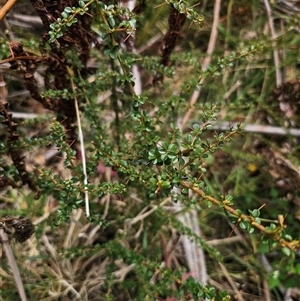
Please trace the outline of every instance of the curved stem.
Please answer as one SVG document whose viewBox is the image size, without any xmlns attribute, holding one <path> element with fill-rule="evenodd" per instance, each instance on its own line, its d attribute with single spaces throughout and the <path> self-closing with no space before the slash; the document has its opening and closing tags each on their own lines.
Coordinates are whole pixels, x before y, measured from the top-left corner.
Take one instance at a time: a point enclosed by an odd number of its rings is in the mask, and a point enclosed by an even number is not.
<svg viewBox="0 0 300 301">
<path fill-rule="evenodd" d="M 270 230 L 262 225 L 255 221 L 254 217 L 245 214 L 241 214 L 235 209 L 228 205 L 224 204 L 224 202 L 220 201 L 213 197 L 206 194 L 205 192 L 194 185 L 189 183 L 185 181 L 181 181 L 180 183 L 182 187 L 188 188 L 205 199 L 218 206 L 223 208 L 230 213 L 236 217 L 240 220 L 249 222 L 252 226 L 260 231 L 266 235 L 277 241 L 281 246 L 286 247 L 293 250 L 300 246 L 300 241 L 298 240 L 289 241 L 284 238 L 280 238 L 280 234 L 284 226 L 280 225 L 274 230 Z"/>
</svg>

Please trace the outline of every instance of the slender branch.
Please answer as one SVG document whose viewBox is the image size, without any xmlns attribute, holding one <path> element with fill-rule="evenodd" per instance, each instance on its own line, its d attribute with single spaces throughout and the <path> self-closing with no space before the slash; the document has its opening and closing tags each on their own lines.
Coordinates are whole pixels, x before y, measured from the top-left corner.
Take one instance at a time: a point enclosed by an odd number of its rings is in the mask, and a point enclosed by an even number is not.
<svg viewBox="0 0 300 301">
<path fill-rule="evenodd" d="M 26 56 L 22 55 L 23 56 L 16 56 L 1 60 L 0 61 L 0 65 L 3 64 L 10 62 L 16 61 L 19 60 L 30 60 L 39 61 L 44 60 L 41 57 L 37 56 L 28 56 L 30 55 Z"/>
<path fill-rule="evenodd" d="M 230 275 L 228 271 L 224 265 L 220 262 L 219 261 L 219 265 L 221 269 L 233 290 L 235 294 L 235 295 L 239 301 L 245 301 L 245 300 L 242 295 L 235 282 Z"/>
<path fill-rule="evenodd" d="M 280 238 L 280 234 L 284 227 L 283 225 L 279 224 L 275 230 L 270 230 L 265 227 L 257 222 L 252 216 L 241 214 L 236 210 L 232 207 L 228 205 L 224 202 L 220 201 L 213 197 L 206 194 L 205 192 L 194 185 L 185 181 L 180 181 L 181 186 L 189 189 L 193 191 L 204 199 L 219 207 L 223 208 L 231 214 L 238 218 L 238 221 L 247 221 L 252 226 L 260 231 L 264 234 L 270 237 L 276 241 L 282 246 L 287 247 L 293 250 L 300 247 L 300 240 L 289 241 L 284 238 Z"/>
<path fill-rule="evenodd" d="M 80 144 L 81 153 L 82 157 L 82 163 L 84 178 L 84 186 L 85 202 L 86 216 L 88 217 L 90 216 L 89 201 L 89 197 L 87 185 L 88 185 L 88 181 L 86 163 L 86 157 L 85 153 L 84 140 L 81 123 L 80 115 L 78 106 L 78 102 L 76 96 L 74 96 L 74 99 L 76 114 L 78 126 L 78 137 Z M 73 72 L 69 67 L 67 70 L 69 74 L 72 89 L 75 94 L 75 86 L 73 80 L 73 76 L 74 76 Z"/>
<path fill-rule="evenodd" d="M 8 0 L 4 6 L 0 9 L 0 20 L 1 22 L 9 11 L 10 11 L 17 1 L 18 0 Z"/>
</svg>

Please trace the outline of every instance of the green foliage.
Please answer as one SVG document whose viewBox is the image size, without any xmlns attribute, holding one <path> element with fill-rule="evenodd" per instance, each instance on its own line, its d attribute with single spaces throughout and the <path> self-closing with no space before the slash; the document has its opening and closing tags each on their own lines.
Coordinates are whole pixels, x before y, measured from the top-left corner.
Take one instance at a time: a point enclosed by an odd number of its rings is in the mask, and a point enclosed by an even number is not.
<svg viewBox="0 0 300 301">
<path fill-rule="evenodd" d="M 51 23 L 50 26 L 51 31 L 49 31 L 49 35 L 50 37 L 49 42 L 52 43 L 57 39 L 62 37 L 64 33 L 68 30 L 68 27 L 70 27 L 75 23 L 77 23 L 78 19 L 77 20 L 76 15 L 85 15 L 88 10 L 88 6 L 95 2 L 94 0 L 90 1 L 84 0 L 86 1 L 82 0 L 78 2 L 79 7 L 72 7 L 72 8 L 68 6 L 64 8 L 64 10 L 61 14 L 61 18 L 57 18 L 56 22 Z"/>
<path fill-rule="evenodd" d="M 9 53 L 9 49 L 7 40 L 3 37 L 0 37 L 0 59 L 6 58 L 7 57 Z"/>
<path fill-rule="evenodd" d="M 194 277 L 185 252 L 176 242 L 175 235 L 184 235 L 197 247 L 204 250 L 212 278 L 219 261 L 226 265 L 227 247 L 214 246 L 204 238 L 226 240 L 234 232 L 245 236 L 232 257 L 250 273 L 267 279 L 271 290 L 281 287 L 296 287 L 300 276 L 299 259 L 296 252 L 299 248 L 299 221 L 290 212 L 288 201 L 299 194 L 294 186 L 287 192 L 280 188 L 273 176 L 278 170 L 269 173 L 273 166 L 263 155 L 266 151 L 256 150 L 253 141 L 258 141 L 277 151 L 282 147 L 260 135 L 252 136 L 245 132 L 241 124 L 219 129 L 216 123 L 222 118 L 233 122 L 247 119 L 256 121 L 256 113 L 262 122 L 272 119 L 276 125 L 285 127 L 280 111 L 267 102 L 275 78 L 271 60 L 273 47 L 259 28 L 255 41 L 235 37 L 240 28 L 229 23 L 226 29 L 220 24 L 221 39 L 209 67 L 202 70 L 201 63 L 204 52 L 197 44 L 200 37 L 206 48 L 208 41 L 199 25 L 203 26 L 204 18 L 192 1 L 163 1 L 164 9 L 171 6 L 192 23 L 181 32 L 187 41 L 190 30 L 196 37 L 185 44 L 178 35 L 178 48 L 171 55 L 170 65 L 165 65 L 150 47 L 145 54 L 132 49 L 143 39 L 143 26 L 157 22 L 154 15 L 145 19 L 149 11 L 143 11 L 145 3 L 141 1 L 142 13 L 102 1 L 82 0 L 73 7 L 67 5 L 51 25 L 47 36 L 48 49 L 58 49 L 64 53 L 64 60 L 54 58 L 57 65 L 46 70 L 45 77 L 55 74 L 61 63 L 68 87 L 62 87 L 55 81 L 40 94 L 42 99 L 57 102 L 67 110 L 54 110 L 48 115 L 17 124 L 20 137 L 15 146 L 24 152 L 28 165 L 32 164 L 31 175 L 41 191 L 41 199 L 33 202 L 33 192 L 25 186 L 6 188 L 9 201 L 22 198 L 8 213 L 20 213 L 37 220 L 35 246 L 39 256 L 29 256 L 30 264 L 38 269 L 37 275 L 31 273 L 25 286 L 32 288 L 32 300 L 48 300 L 68 295 L 70 299 L 101 300 L 156 300 L 160 298 L 188 298 L 221 301 L 230 300 L 230 294 L 225 290 L 199 282 Z M 96 65 L 89 69 L 81 56 L 84 52 L 78 44 L 63 40 L 72 26 L 83 24 L 84 18 L 92 21 L 90 32 L 85 33 L 102 41 L 88 53 Z M 0 144 L 0 178 L 22 182 L 16 167 L 9 163 L 7 135 Z M 79 102 L 86 155 L 81 152 L 77 144 L 75 121 L 72 114 L 74 100 Z M 251 264 L 250 258 L 260 253 L 267 256 L 270 251 L 276 253 L 268 276 L 258 264 Z M 46 151 L 48 147 L 56 150 L 55 162 L 31 163 L 30 152 Z M 132 71 L 138 64 L 140 75 L 156 85 L 144 89 L 141 95 L 135 94 L 136 79 Z M 199 236 L 182 219 L 183 213 L 195 212 L 196 223 L 201 225 L 205 236 Z M 296 165 L 299 152 L 296 139 L 287 136 L 279 142 L 290 143 L 292 150 L 288 159 Z M 88 184 L 84 185 L 84 172 L 80 157 L 85 155 L 87 163 Z M 84 218 L 86 191 L 90 202 L 90 216 Z M 189 100 L 194 91 L 201 89 L 201 98 L 195 103 Z M 40 135 L 25 135 L 42 125 L 47 129 Z M 10 280 L 5 278 L 6 296 L 10 296 L 12 286 Z M 249 31 L 259 27 L 260 16 L 258 20 L 245 28 Z M 4 46 L 0 50 L 0 57 L 8 57 L 8 50 Z M 191 115 L 183 127 L 181 122 L 190 110 Z M 151 8 L 159 10 L 160 2 L 154 1 Z M 238 279 L 239 267 L 230 274 Z M 162 13 L 165 24 L 168 17 Z M 288 279 L 284 278 L 287 273 L 292 276 Z M 36 46 L 34 38 L 30 46 Z M 264 69 L 256 65 L 270 66 Z M 293 46 L 299 41 L 290 41 Z M 26 276 L 25 267 L 21 274 Z"/>
</svg>

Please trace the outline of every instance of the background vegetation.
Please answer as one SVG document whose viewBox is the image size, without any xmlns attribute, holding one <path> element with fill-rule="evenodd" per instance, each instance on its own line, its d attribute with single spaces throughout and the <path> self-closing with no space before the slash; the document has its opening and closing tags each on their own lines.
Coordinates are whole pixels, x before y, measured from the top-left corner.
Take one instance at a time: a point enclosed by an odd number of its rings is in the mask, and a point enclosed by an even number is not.
<svg viewBox="0 0 300 301">
<path fill-rule="evenodd" d="M 239 0 L 219 1 L 126 1 L 64 0 L 55 2 L 30 0 L 16 3 L 1 22 L 0 124 L 0 198 L 2 229 L 5 218 L 24 216 L 35 224 L 35 234 L 27 241 L 18 243 L 32 234 L 23 229 L 25 237 L 20 238 L 17 227 L 11 242 L 28 300 L 300 300 L 300 236 L 300 147 L 299 16 L 300 6 L 297 1 Z M 1 253 L 1 300 L 19 300 L 16 287 L 4 254 Z"/>
</svg>

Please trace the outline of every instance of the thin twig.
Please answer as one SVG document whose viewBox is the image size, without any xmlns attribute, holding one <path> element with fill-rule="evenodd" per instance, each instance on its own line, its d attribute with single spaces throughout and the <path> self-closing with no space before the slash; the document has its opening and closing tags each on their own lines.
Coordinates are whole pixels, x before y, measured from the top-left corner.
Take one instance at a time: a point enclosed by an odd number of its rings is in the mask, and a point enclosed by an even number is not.
<svg viewBox="0 0 300 301">
<path fill-rule="evenodd" d="M 207 241 L 207 244 L 214 246 L 217 246 L 231 244 L 229 245 L 236 243 L 240 243 L 241 241 L 241 237 L 239 236 L 231 236 L 233 237 L 228 237 L 220 239 L 215 239 Z M 244 235 L 243 238 L 247 237 L 248 236 Z"/>
<path fill-rule="evenodd" d="M 256 124 L 246 124 L 242 126 L 243 132 L 245 132 L 257 134 L 272 135 L 277 136 L 288 136 L 288 135 L 296 137 L 300 137 L 300 129 L 294 128 L 285 128 L 281 127 L 264 125 Z M 236 128 L 241 123 L 233 122 L 212 122 L 214 121 L 210 122 L 212 125 L 211 130 L 227 130 L 230 128 Z"/>
<path fill-rule="evenodd" d="M 80 118 L 78 104 L 76 96 L 75 98 L 75 106 L 77 119 L 78 125 L 78 135 L 80 143 L 80 147 L 82 156 L 82 162 L 84 178 L 84 190 L 85 198 L 86 216 L 88 217 L 90 216 L 89 203 L 89 198 L 87 186 L 88 184 L 87 172 L 86 163 L 86 158 L 85 154 L 84 141 L 81 123 Z"/>
<path fill-rule="evenodd" d="M 235 293 L 235 294 L 237 298 L 237 300 L 241 301 L 245 301 L 245 300 L 240 292 L 232 278 L 228 272 L 225 266 L 220 262 L 219 261 L 219 266 L 220 266 L 224 274 L 232 288 Z"/>
<path fill-rule="evenodd" d="M 136 54 L 141 54 L 145 51 L 149 49 L 151 47 L 156 43 L 160 41 L 166 33 L 166 30 L 162 30 L 162 32 L 156 35 L 148 40 L 136 50 Z"/>
<path fill-rule="evenodd" d="M 0 20 L 1 22 L 9 11 L 10 11 L 17 1 L 18 0 L 8 0 L 4 6 L 0 9 Z"/>
<path fill-rule="evenodd" d="M 129 218 L 125 220 L 125 223 L 132 226 L 133 225 L 138 222 L 144 219 L 150 215 L 154 212 L 160 207 L 164 206 L 166 203 L 170 202 L 170 198 L 166 198 L 166 199 L 162 201 L 159 205 L 154 205 L 149 211 L 145 211 L 149 208 L 148 206 L 144 208 L 143 209 L 135 218 Z"/>
<path fill-rule="evenodd" d="M 279 136 L 288 136 L 288 135 L 296 137 L 300 137 L 300 129 L 294 128 L 286 128 L 274 126 L 258 124 L 243 124 L 243 132 L 258 134 L 272 135 Z M 240 123 L 235 122 L 219 121 L 217 122 L 211 121 L 212 127 L 207 130 L 227 130 L 232 127 L 237 127 Z M 9 113 L 13 115 L 13 118 L 24 119 L 28 119 L 37 118 L 46 115 L 42 115 L 33 113 L 28 113 L 9 111 Z M 49 113 L 49 119 L 51 116 Z"/>
<path fill-rule="evenodd" d="M 80 143 L 80 147 L 82 158 L 82 163 L 84 178 L 84 184 L 85 204 L 86 216 L 88 217 L 90 216 L 89 201 L 89 197 L 87 185 L 88 185 L 88 181 L 86 163 L 86 159 L 84 143 L 84 139 L 82 129 L 80 116 L 77 98 L 75 95 L 74 99 L 76 115 L 78 126 L 78 138 Z M 73 92 L 75 93 L 76 89 L 74 84 L 73 79 L 74 74 L 72 70 L 68 68 L 68 71 L 70 79 Z"/>
<path fill-rule="evenodd" d="M 70 291 L 74 294 L 76 295 L 76 299 L 74 300 L 81 300 L 81 297 L 78 291 L 69 283 L 64 279 L 60 279 L 59 281 L 62 285 L 62 286 L 66 287 L 65 294 L 66 296 L 69 291 Z"/>
<path fill-rule="evenodd" d="M 263 288 L 265 295 L 265 301 L 270 301 L 272 300 L 270 292 L 270 288 L 267 280 L 265 279 L 263 279 Z"/>
</svg>

